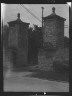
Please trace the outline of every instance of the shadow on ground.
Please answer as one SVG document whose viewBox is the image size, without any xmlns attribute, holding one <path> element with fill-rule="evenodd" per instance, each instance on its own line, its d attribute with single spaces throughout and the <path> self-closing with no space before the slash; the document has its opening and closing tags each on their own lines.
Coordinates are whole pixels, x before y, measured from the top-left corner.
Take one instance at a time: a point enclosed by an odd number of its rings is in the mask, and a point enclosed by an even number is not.
<svg viewBox="0 0 72 96">
<path fill-rule="evenodd" d="M 68 82 L 69 82 L 69 73 L 67 72 L 62 72 L 48 71 L 43 71 L 37 70 L 33 70 L 29 68 L 30 69 L 26 68 L 28 69 L 24 68 L 26 69 L 16 70 L 14 71 L 19 72 L 33 72 L 33 74 L 29 76 L 31 77 L 43 79 L 55 81 Z"/>
<path fill-rule="evenodd" d="M 32 73 L 32 77 L 34 77 L 42 79 L 46 79 L 54 81 L 58 81 L 65 82 L 69 82 L 69 74 L 67 73 L 63 73 L 51 72 L 47 71 L 49 72 L 45 72 L 39 71 L 41 72 L 37 72 L 33 74 Z"/>
</svg>

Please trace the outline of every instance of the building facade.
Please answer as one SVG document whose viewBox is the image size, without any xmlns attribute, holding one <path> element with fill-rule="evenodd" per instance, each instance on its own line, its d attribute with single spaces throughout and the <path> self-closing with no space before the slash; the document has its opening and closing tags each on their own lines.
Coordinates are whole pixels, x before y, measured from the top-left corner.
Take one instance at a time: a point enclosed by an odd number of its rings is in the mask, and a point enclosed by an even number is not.
<svg viewBox="0 0 72 96">
<path fill-rule="evenodd" d="M 18 16 L 17 20 L 9 22 L 8 21 L 9 27 L 9 34 L 8 43 L 8 47 L 11 57 L 10 55 L 10 59 L 13 64 L 13 66 L 17 68 L 26 66 L 28 63 L 27 64 L 28 58 L 27 54 L 28 56 L 28 31 L 29 23 L 22 22 L 20 18 L 20 13 L 18 13 L 18 15 L 16 16 Z"/>
<path fill-rule="evenodd" d="M 61 49 L 64 45 L 64 22 L 66 19 L 61 17 L 57 15 L 56 16 L 55 9 L 53 6 L 52 10 L 52 14 L 48 15 L 50 16 L 44 17 L 43 18 L 44 22 L 43 33 L 43 46 L 47 47 L 46 46 L 48 47 L 46 48 L 55 49 L 60 48 L 61 46 Z"/>
</svg>

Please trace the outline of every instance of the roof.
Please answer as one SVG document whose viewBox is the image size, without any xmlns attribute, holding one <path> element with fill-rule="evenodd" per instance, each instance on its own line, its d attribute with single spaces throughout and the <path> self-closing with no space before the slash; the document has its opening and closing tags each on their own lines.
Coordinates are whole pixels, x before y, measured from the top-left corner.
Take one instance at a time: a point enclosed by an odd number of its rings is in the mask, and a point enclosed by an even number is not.
<svg viewBox="0 0 72 96">
<path fill-rule="evenodd" d="M 53 7 L 52 10 L 52 14 L 49 15 L 45 17 L 43 17 L 44 20 L 49 19 L 57 19 L 65 21 L 66 19 L 58 15 L 56 15 L 55 11 L 55 7 Z"/>
<path fill-rule="evenodd" d="M 31 23 L 28 23 L 21 21 L 20 17 L 20 13 L 18 13 L 17 16 L 18 17 L 17 20 L 11 21 L 6 23 L 10 24 L 8 25 L 20 24 L 24 24 L 29 25 Z"/>
<path fill-rule="evenodd" d="M 18 20 L 8 22 L 8 24 L 19 24 L 17 23 L 21 24 L 21 23 L 29 25 L 31 23 L 27 23 L 17 19 Z"/>
</svg>

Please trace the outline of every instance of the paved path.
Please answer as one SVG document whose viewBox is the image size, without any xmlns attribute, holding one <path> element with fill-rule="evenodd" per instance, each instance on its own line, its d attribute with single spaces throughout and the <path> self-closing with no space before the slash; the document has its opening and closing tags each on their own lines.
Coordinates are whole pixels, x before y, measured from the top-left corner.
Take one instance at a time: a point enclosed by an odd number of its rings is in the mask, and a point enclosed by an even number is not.
<svg viewBox="0 0 72 96">
<path fill-rule="evenodd" d="M 27 76 L 33 73 L 31 72 L 22 72 L 18 73 L 10 73 L 10 75 L 7 75 L 9 76 L 5 78 L 4 81 L 4 91 L 8 91 L 19 92 L 69 92 L 69 83 L 58 82 L 54 81 L 44 80 L 36 78 L 31 77 Z"/>
</svg>

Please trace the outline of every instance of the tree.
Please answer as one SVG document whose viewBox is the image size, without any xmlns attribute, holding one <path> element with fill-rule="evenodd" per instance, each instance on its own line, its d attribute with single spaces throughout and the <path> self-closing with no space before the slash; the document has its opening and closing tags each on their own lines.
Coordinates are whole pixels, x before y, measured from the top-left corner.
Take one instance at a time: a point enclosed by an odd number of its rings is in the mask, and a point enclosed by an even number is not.
<svg viewBox="0 0 72 96">
<path fill-rule="evenodd" d="M 64 39 L 64 47 L 69 47 L 69 38 L 65 36 Z"/>
<path fill-rule="evenodd" d="M 33 29 L 31 26 L 28 30 L 28 38 L 31 38 L 32 37 Z"/>
</svg>

